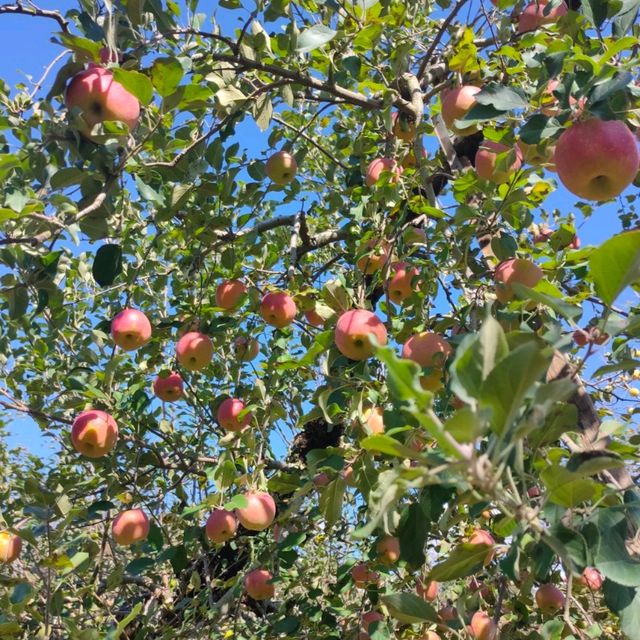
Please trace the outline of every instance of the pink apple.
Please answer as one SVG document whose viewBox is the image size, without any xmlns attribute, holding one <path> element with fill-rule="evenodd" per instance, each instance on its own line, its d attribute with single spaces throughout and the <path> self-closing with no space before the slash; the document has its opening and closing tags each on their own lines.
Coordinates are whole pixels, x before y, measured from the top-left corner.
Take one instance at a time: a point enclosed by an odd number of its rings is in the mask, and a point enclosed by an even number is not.
<svg viewBox="0 0 640 640">
<path fill-rule="evenodd" d="M 178 400 L 183 396 L 184 388 L 182 377 L 177 372 L 173 372 L 164 377 L 159 376 L 154 380 L 153 387 L 154 394 L 160 399 L 165 402 L 174 402 Z"/>
<path fill-rule="evenodd" d="M 264 296 L 260 306 L 260 314 L 267 323 L 277 328 L 284 328 L 292 323 L 297 313 L 297 307 L 295 302 L 291 296 L 284 292 L 270 292 Z"/>
<path fill-rule="evenodd" d="M 374 348 L 369 339 L 370 336 L 374 337 L 379 345 L 387 345 L 387 331 L 385 326 L 379 318 L 372 312 L 361 309 L 355 309 L 343 313 L 337 321 L 335 332 L 335 342 L 339 351 L 349 359 L 358 361 L 368 359 L 374 352 Z"/>
<path fill-rule="evenodd" d="M 419 273 L 417 268 L 411 266 L 407 263 L 401 261 L 391 264 L 389 277 L 386 284 L 389 297 L 395 304 L 400 304 L 409 297 L 418 288 L 413 284 Z"/>
<path fill-rule="evenodd" d="M 369 407 L 365 409 L 363 413 L 365 428 L 369 434 L 377 434 L 384 433 L 384 408 L 377 406 L 375 407 Z"/>
<path fill-rule="evenodd" d="M 518 17 L 518 33 L 524 33 L 536 30 L 542 26 L 554 23 L 568 12 L 568 7 L 564 2 L 550 10 L 547 10 L 548 0 L 534 0 L 529 3 Z"/>
<path fill-rule="evenodd" d="M 472 617 L 470 625 L 468 629 L 474 640 L 496 640 L 499 636 L 498 628 L 491 617 L 485 611 L 477 611 Z"/>
<path fill-rule="evenodd" d="M 255 600 L 264 600 L 272 598 L 275 594 L 275 585 L 272 584 L 273 576 L 270 572 L 265 569 L 255 569 L 246 574 L 244 581 L 245 590 L 249 596 Z"/>
<path fill-rule="evenodd" d="M 327 473 L 322 472 L 317 474 L 313 477 L 312 481 L 315 487 L 320 488 L 326 486 L 330 483 L 330 479 Z"/>
<path fill-rule="evenodd" d="M 226 430 L 232 432 L 239 432 L 250 425 L 253 417 L 250 411 L 242 417 L 239 416 L 245 409 L 245 405 L 241 400 L 233 398 L 227 398 L 219 406 L 217 412 L 217 419 L 220 425 Z"/>
<path fill-rule="evenodd" d="M 216 289 L 216 305 L 228 311 L 232 310 L 239 306 L 239 305 L 246 293 L 247 289 L 242 281 L 235 279 L 223 281 Z"/>
<path fill-rule="evenodd" d="M 207 537 L 213 542 L 217 544 L 223 543 L 232 538 L 236 532 L 238 524 L 236 517 L 233 513 L 221 508 L 217 508 L 211 513 L 206 522 L 205 529 Z"/>
<path fill-rule="evenodd" d="M 236 514 L 241 524 L 247 529 L 254 531 L 261 531 L 269 527 L 272 523 L 276 514 L 276 507 L 273 499 L 267 492 L 251 492 L 245 494 L 248 504 L 246 507 L 236 509 Z"/>
<path fill-rule="evenodd" d="M 359 562 L 352 567 L 350 573 L 355 586 L 363 588 L 370 584 L 377 583 L 379 579 L 379 573 L 370 570 L 367 564 L 363 562 Z"/>
<path fill-rule="evenodd" d="M 439 334 L 430 332 L 421 332 L 410 337 L 404 345 L 402 351 L 402 357 L 406 359 L 412 360 L 424 368 L 442 368 L 452 352 L 452 348 L 445 338 Z"/>
<path fill-rule="evenodd" d="M 551 614 L 561 609 L 565 606 L 565 597 L 561 590 L 556 585 L 548 583 L 539 587 L 535 594 L 535 603 L 542 612 Z"/>
<path fill-rule="evenodd" d="M 478 545 L 482 544 L 484 545 L 495 546 L 495 540 L 491 534 L 487 531 L 482 529 L 475 529 L 469 537 L 468 540 L 469 544 Z M 487 553 L 484 560 L 485 565 L 489 564 L 492 560 L 496 552 L 492 548 Z"/>
<path fill-rule="evenodd" d="M 111 334 L 114 341 L 119 347 L 126 351 L 136 350 L 150 340 L 152 332 L 151 324 L 145 314 L 140 311 L 135 309 L 127 308 L 118 313 L 113 319 L 111 325 Z"/>
<path fill-rule="evenodd" d="M 601 573 L 593 567 L 586 567 L 581 576 L 578 577 L 577 582 L 586 586 L 592 591 L 600 591 L 604 582 L 604 579 Z"/>
<path fill-rule="evenodd" d="M 176 356 L 179 364 L 189 371 L 197 371 L 202 369 L 208 365 L 211 361 L 213 356 L 213 344 L 208 336 L 199 332 L 188 332 L 181 337 L 176 346 Z"/>
<path fill-rule="evenodd" d="M 80 413 L 75 419 L 72 426 L 71 435 L 72 444 L 77 451 L 88 458 L 98 458 L 107 454 L 114 448 L 118 438 L 118 427 L 112 416 L 103 411 L 91 409 Z"/>
<path fill-rule="evenodd" d="M 361 625 L 363 629 L 367 632 L 369 631 L 369 627 L 376 622 L 383 622 L 385 618 L 380 612 L 376 611 L 369 611 L 362 614 L 361 619 Z"/>
<path fill-rule="evenodd" d="M 312 325 L 317 327 L 321 327 L 325 325 L 325 320 L 314 310 L 316 309 L 312 309 L 304 312 L 305 317 L 308 322 Z"/>
<path fill-rule="evenodd" d="M 429 581 L 425 583 L 421 580 L 418 580 L 416 584 L 416 591 L 417 595 L 421 597 L 428 602 L 432 602 L 436 600 L 439 590 L 440 584 L 436 581 Z"/>
<path fill-rule="evenodd" d="M 518 283 L 529 288 L 534 288 L 542 278 L 543 273 L 539 266 L 529 260 L 523 259 L 509 259 L 499 264 L 495 271 L 494 276 L 496 284 L 496 297 L 503 305 L 514 298 L 513 284 Z"/>
<path fill-rule="evenodd" d="M 131 509 L 123 511 L 113 520 L 112 527 L 113 536 L 116 543 L 122 545 L 127 546 L 146 539 L 150 530 L 150 523 L 148 517 L 144 511 L 140 509 Z"/>
<path fill-rule="evenodd" d="M 265 171 L 268 177 L 274 182 L 279 185 L 285 185 L 294 180 L 297 172 L 297 163 L 293 155 L 281 150 L 271 156 L 266 163 L 265 167 Z"/>
<path fill-rule="evenodd" d="M 475 161 L 475 167 L 477 175 L 482 178 L 496 184 L 502 184 L 508 182 L 511 178 L 513 174 L 521 168 L 523 160 L 522 152 L 519 146 L 509 147 L 503 144 L 488 140 L 484 140 L 476 154 Z M 498 168 L 502 161 L 498 156 L 510 151 L 510 156 L 513 156 L 510 166 L 506 169 Z"/>
<path fill-rule="evenodd" d="M 386 535 L 382 539 L 378 541 L 376 548 L 379 559 L 384 564 L 389 566 L 397 563 L 400 558 L 400 542 L 398 538 L 390 535 Z"/>
<path fill-rule="evenodd" d="M 394 184 L 398 182 L 403 171 L 401 166 L 394 160 L 389 158 L 377 158 L 368 165 L 366 173 L 366 177 L 365 181 L 367 186 L 371 187 L 375 185 L 380 178 L 384 171 L 391 174 L 388 181 Z"/>
<path fill-rule="evenodd" d="M 454 124 L 456 120 L 461 120 L 477 103 L 475 96 L 481 91 L 480 87 L 469 85 L 465 85 L 458 88 L 444 90 L 441 95 L 441 102 L 442 106 L 441 110 L 442 118 L 448 129 L 461 136 L 467 136 L 473 134 L 476 130 L 475 126 L 459 129 Z"/>
</svg>

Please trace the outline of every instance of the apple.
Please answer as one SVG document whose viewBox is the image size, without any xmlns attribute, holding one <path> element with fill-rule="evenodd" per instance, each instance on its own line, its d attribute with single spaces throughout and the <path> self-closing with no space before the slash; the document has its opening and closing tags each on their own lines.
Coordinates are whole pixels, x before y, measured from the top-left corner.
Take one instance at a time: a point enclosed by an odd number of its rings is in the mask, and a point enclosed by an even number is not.
<svg viewBox="0 0 640 640">
<path fill-rule="evenodd" d="M 377 622 L 384 622 L 384 616 L 380 612 L 376 611 L 369 611 L 362 614 L 361 619 L 361 626 L 363 630 L 364 628 L 364 633 L 360 633 L 359 640 L 368 640 L 370 637 L 368 632 L 370 631 L 370 626 Z"/>
<path fill-rule="evenodd" d="M 326 486 L 330 483 L 330 479 L 327 473 L 322 472 L 317 474 L 313 477 L 312 481 L 315 487 L 320 488 Z"/>
<path fill-rule="evenodd" d="M 416 594 L 428 602 L 432 602 L 436 600 L 439 591 L 440 583 L 436 581 L 430 581 L 426 582 L 426 583 L 419 579 L 416 583 Z"/>
<path fill-rule="evenodd" d="M 396 564 L 400 558 L 400 542 L 398 538 L 390 535 L 386 535 L 382 539 L 378 541 L 376 548 L 380 562 L 388 566 Z"/>
<path fill-rule="evenodd" d="M 518 17 L 518 33 L 524 33 L 536 30 L 542 26 L 555 23 L 561 17 L 565 15 L 569 11 L 567 6 L 564 2 L 548 11 L 546 7 L 549 0 L 534 0 L 529 3 Z"/>
<path fill-rule="evenodd" d="M 347 486 L 356 487 L 356 485 L 354 477 L 353 468 L 351 465 L 347 465 L 342 469 L 341 475 L 345 482 Z"/>
<path fill-rule="evenodd" d="M 438 618 L 442 621 L 446 622 L 448 621 L 452 621 L 457 619 L 457 612 L 455 608 L 451 605 L 446 606 L 441 608 L 438 612 Z"/>
<path fill-rule="evenodd" d="M 468 630 L 472 637 L 476 640 L 497 640 L 499 634 L 497 626 L 493 621 L 493 620 L 485 611 L 476 611 L 472 617 Z"/>
<path fill-rule="evenodd" d="M 572 335 L 573 339 L 577 346 L 582 347 L 586 345 L 586 344 L 590 342 L 590 334 L 588 331 L 581 329 L 577 329 Z"/>
<path fill-rule="evenodd" d="M 518 140 L 517 145 L 522 155 L 523 161 L 533 166 L 542 166 L 551 172 L 556 170 L 554 159 L 555 145 L 549 144 L 526 144 L 522 140 Z"/>
<path fill-rule="evenodd" d="M 527 491 L 527 495 L 529 499 L 533 499 L 537 498 L 541 496 L 541 492 L 539 487 L 535 485 L 530 487 L 529 487 Z"/>
<path fill-rule="evenodd" d="M 176 356 L 179 364 L 189 371 L 197 371 L 202 369 L 208 365 L 211 361 L 213 356 L 213 344 L 210 338 L 205 334 L 198 332 L 188 332 L 181 337 L 176 346 Z"/>
<path fill-rule="evenodd" d="M 374 186 L 378 181 L 383 173 L 384 172 L 390 173 L 389 182 L 394 184 L 398 183 L 403 170 L 401 166 L 394 160 L 389 158 L 375 158 L 368 166 L 365 178 L 366 185 L 370 187 Z"/>
<path fill-rule="evenodd" d="M 17 535 L 5 530 L 0 532 L 0 563 L 9 564 L 15 561 L 20 555 L 22 547 L 22 539 Z"/>
<path fill-rule="evenodd" d="M 131 132 L 136 126 L 140 115 L 140 105 L 138 99 L 124 88 L 121 84 L 114 80 L 112 72 L 102 67 L 92 66 L 73 76 L 66 89 L 64 98 L 65 106 L 69 109 L 78 108 L 82 110 L 81 117 L 84 123 L 81 129 L 82 134 L 90 138 L 91 129 L 96 125 L 105 121 L 117 121 L 125 123 Z"/>
<path fill-rule="evenodd" d="M 235 354 L 240 362 L 246 362 L 251 361 L 257 357 L 260 347 L 258 340 L 250 337 L 238 336 L 234 341 Z"/>
<path fill-rule="evenodd" d="M 398 112 L 394 112 L 392 116 L 392 121 L 393 125 L 392 129 L 394 136 L 406 142 L 411 142 L 415 139 L 417 131 L 415 120 L 406 114 Z"/>
<path fill-rule="evenodd" d="M 212 511 L 205 524 L 205 529 L 207 537 L 213 542 L 217 544 L 223 543 L 230 539 L 235 535 L 238 525 L 236 516 L 231 512 L 221 508 L 217 508 Z"/>
<path fill-rule="evenodd" d="M 322 327 L 325 323 L 325 319 L 316 312 L 315 309 L 311 309 L 304 312 L 305 317 L 308 322 L 312 325 L 318 327 Z"/>
<path fill-rule="evenodd" d="M 544 613 L 552 614 L 565 606 L 565 597 L 561 590 L 556 585 L 548 583 L 539 587 L 535 594 L 535 602 L 539 609 Z"/>
<path fill-rule="evenodd" d="M 372 312 L 361 309 L 355 309 L 343 313 L 338 319 L 335 330 L 335 343 L 339 351 L 349 359 L 357 361 L 369 358 L 374 352 L 374 347 L 369 340 L 370 336 L 374 337 L 379 345 L 387 345 L 387 331 L 385 326 L 379 318 Z"/>
<path fill-rule="evenodd" d="M 390 257 L 390 244 L 385 240 L 381 240 L 374 238 L 367 243 L 366 248 L 370 250 L 359 259 L 356 264 L 357 268 L 365 274 L 370 275 L 382 269 Z"/>
<path fill-rule="evenodd" d="M 151 324 L 145 314 L 140 311 L 135 309 L 127 308 L 118 313 L 113 319 L 111 323 L 111 335 L 116 345 L 126 351 L 136 350 L 150 340 L 152 332 Z"/>
<path fill-rule="evenodd" d="M 370 434 L 377 434 L 384 433 L 384 411 L 383 407 L 379 407 L 369 407 L 364 410 L 363 414 L 365 426 L 365 430 Z"/>
<path fill-rule="evenodd" d="M 142 509 L 131 509 L 120 512 L 112 522 L 112 530 L 114 539 L 117 544 L 127 546 L 146 539 L 150 530 L 150 524 L 149 519 L 146 514 Z"/>
<path fill-rule="evenodd" d="M 489 532 L 483 529 L 475 529 L 468 539 L 468 543 L 475 545 L 479 545 L 481 544 L 488 545 L 492 547 L 495 545 L 495 540 Z M 487 553 L 485 557 L 484 564 L 487 565 L 491 562 L 495 554 L 493 547 Z"/>
<path fill-rule="evenodd" d="M 523 160 L 522 152 L 519 146 L 512 147 L 489 140 L 484 140 L 481 144 L 475 158 L 475 169 L 478 176 L 496 184 L 502 184 L 508 182 L 513 174 L 521 168 Z M 513 157 L 510 166 L 506 169 L 498 168 L 499 160 L 499 155 L 503 154 L 509 152 L 509 158 Z"/>
<path fill-rule="evenodd" d="M 471 592 L 478 592 L 481 597 L 485 600 L 489 600 L 492 595 L 491 589 L 483 582 L 472 576 L 468 586 Z"/>
<path fill-rule="evenodd" d="M 402 357 L 418 363 L 421 367 L 436 368 L 440 369 L 444 366 L 445 362 L 452 352 L 452 348 L 445 338 L 439 334 L 430 332 L 421 332 L 410 337 L 403 346 L 402 353 Z"/>
<path fill-rule="evenodd" d="M 634 135 L 624 122 L 617 120 L 603 121 L 597 118 L 591 118 L 574 124 L 562 132 L 556 144 L 554 158 L 560 180 L 569 191 L 580 198 L 601 202 L 614 198 L 624 191 L 634 180 L 640 167 L 640 156 Z"/>
<path fill-rule="evenodd" d="M 464 85 L 457 88 L 444 90 L 441 95 L 441 114 L 445 124 L 448 129 L 461 136 L 467 136 L 472 134 L 478 129 L 474 126 L 460 129 L 455 126 L 455 121 L 463 118 L 477 103 L 476 96 L 481 90 L 481 88 L 473 85 Z"/>
<path fill-rule="evenodd" d="M 74 447 L 79 453 L 90 458 L 99 458 L 109 453 L 114 448 L 118 438 L 118 427 L 112 416 L 103 411 L 91 409 L 80 413 L 73 422 L 71 432 L 71 440 Z"/>
<path fill-rule="evenodd" d="M 359 562 L 352 567 L 350 572 L 353 581 L 356 587 L 365 588 L 370 584 L 377 583 L 379 579 L 379 575 L 376 571 L 371 571 L 365 562 Z"/>
<path fill-rule="evenodd" d="M 226 430 L 232 432 L 240 432 L 251 424 L 253 417 L 251 412 L 247 412 L 244 416 L 240 417 L 241 412 L 245 411 L 245 404 L 241 400 L 233 398 L 226 398 L 219 406 L 217 412 L 217 422 Z"/>
<path fill-rule="evenodd" d="M 297 172 L 297 163 L 295 157 L 286 151 L 281 150 L 272 155 L 267 161 L 265 167 L 265 171 L 268 177 L 274 182 L 279 185 L 285 185 L 294 180 Z"/>
<path fill-rule="evenodd" d="M 412 295 L 416 288 L 413 283 L 415 279 L 419 274 L 417 268 L 411 266 L 405 262 L 399 261 L 391 264 L 389 277 L 386 283 L 389 297 L 395 304 L 401 304 L 405 300 Z"/>
<path fill-rule="evenodd" d="M 599 571 L 593 567 L 586 567 L 581 575 L 576 580 L 581 584 L 588 587 L 592 591 L 600 591 L 604 581 L 603 577 Z"/>
<path fill-rule="evenodd" d="M 540 267 L 531 261 L 526 259 L 510 259 L 500 263 L 494 273 L 494 277 L 496 284 L 496 297 L 503 305 L 513 299 L 514 295 L 512 285 L 518 283 L 529 288 L 533 288 L 543 278 L 543 273 Z"/>
<path fill-rule="evenodd" d="M 153 383 L 153 392 L 158 398 L 165 402 L 174 402 L 178 400 L 182 397 L 184 392 L 183 385 L 183 379 L 177 372 L 172 372 L 168 375 L 163 377 L 161 376 L 156 377 Z"/>
<path fill-rule="evenodd" d="M 260 314 L 267 323 L 277 328 L 284 328 L 292 323 L 297 313 L 297 307 L 295 302 L 291 296 L 284 292 L 272 292 L 268 293 L 264 296 L 260 306 Z"/>
<path fill-rule="evenodd" d="M 275 585 L 272 584 L 273 575 L 265 569 L 254 569 L 245 575 L 244 582 L 245 590 L 249 596 L 255 600 L 265 600 L 274 597 L 275 591 Z"/>
<path fill-rule="evenodd" d="M 401 162 L 401 166 L 403 170 L 408 169 L 416 169 L 417 165 L 414 149 L 411 149 L 404 157 Z M 422 158 L 425 159 L 429 156 L 423 146 L 422 151 Z"/>
<path fill-rule="evenodd" d="M 217 306 L 229 311 L 233 310 L 238 307 L 246 293 L 247 289 L 242 281 L 235 279 L 227 280 L 218 285 L 215 296 Z"/>
<path fill-rule="evenodd" d="M 99 57 L 102 64 L 117 63 L 122 62 L 123 56 L 119 53 L 111 49 L 107 46 L 100 48 Z"/>
<path fill-rule="evenodd" d="M 253 531 L 260 531 L 264 530 L 270 526 L 275 518 L 276 512 L 276 507 L 273 499 L 267 492 L 250 492 L 245 495 L 248 503 L 246 507 L 236 508 L 236 515 L 241 524 L 247 529 Z"/>
</svg>

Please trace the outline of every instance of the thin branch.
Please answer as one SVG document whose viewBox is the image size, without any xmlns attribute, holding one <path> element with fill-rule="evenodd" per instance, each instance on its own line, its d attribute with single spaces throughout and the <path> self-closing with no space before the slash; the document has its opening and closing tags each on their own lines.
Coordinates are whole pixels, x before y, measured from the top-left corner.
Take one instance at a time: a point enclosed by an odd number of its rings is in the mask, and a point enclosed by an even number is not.
<svg viewBox="0 0 640 640">
<path fill-rule="evenodd" d="M 42 9 L 33 5 L 30 7 L 23 6 L 20 2 L 10 5 L 0 5 L 0 14 L 17 14 L 28 15 L 34 17 L 41 17 L 56 20 L 64 33 L 69 33 L 69 22 L 57 11 Z"/>
</svg>

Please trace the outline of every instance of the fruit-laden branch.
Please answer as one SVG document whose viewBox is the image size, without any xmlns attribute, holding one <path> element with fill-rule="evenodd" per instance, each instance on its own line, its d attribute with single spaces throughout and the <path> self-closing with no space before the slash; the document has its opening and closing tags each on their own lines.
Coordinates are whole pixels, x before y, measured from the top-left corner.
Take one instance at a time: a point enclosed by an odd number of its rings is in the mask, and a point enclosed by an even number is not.
<svg viewBox="0 0 640 640">
<path fill-rule="evenodd" d="M 28 7 L 23 6 L 22 1 L 18 1 L 14 4 L 8 5 L 0 5 L 0 14 L 19 14 L 52 19 L 58 22 L 63 32 L 69 33 L 69 23 L 58 11 L 43 9 L 32 4 Z"/>
</svg>

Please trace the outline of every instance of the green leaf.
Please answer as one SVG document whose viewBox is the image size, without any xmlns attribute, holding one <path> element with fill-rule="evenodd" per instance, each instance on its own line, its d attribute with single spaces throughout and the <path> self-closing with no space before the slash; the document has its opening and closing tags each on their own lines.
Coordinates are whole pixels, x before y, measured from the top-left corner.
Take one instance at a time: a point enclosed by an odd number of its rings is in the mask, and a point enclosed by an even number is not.
<svg viewBox="0 0 640 640">
<path fill-rule="evenodd" d="M 9 310 L 9 316 L 13 319 L 19 319 L 26 313 L 29 303 L 29 299 L 27 287 L 23 285 L 18 285 L 4 291 L 4 294 L 7 299 Z"/>
<path fill-rule="evenodd" d="M 16 584 L 11 594 L 10 599 L 11 604 L 15 605 L 21 603 L 29 597 L 30 597 L 33 592 L 32 586 L 27 582 L 21 581 Z"/>
<path fill-rule="evenodd" d="M 525 94 L 521 89 L 495 83 L 492 83 L 485 86 L 475 97 L 478 104 L 486 106 L 489 105 L 502 112 L 514 109 L 523 109 L 529 107 L 529 102 Z"/>
<path fill-rule="evenodd" d="M 122 271 L 122 250 L 119 245 L 111 244 L 105 244 L 98 249 L 95 256 L 92 268 L 92 275 L 97 284 L 103 287 L 111 285 Z"/>
<path fill-rule="evenodd" d="M 640 280 L 640 229 L 623 233 L 610 239 L 605 242 L 591 254 L 589 261 L 590 271 L 598 294 L 606 304 L 611 305 L 622 291 L 628 286 Z"/>
<path fill-rule="evenodd" d="M 346 483 L 343 476 L 339 475 L 325 487 L 321 493 L 319 503 L 320 510 L 326 521 L 328 527 L 333 526 L 340 518 L 342 514 L 342 508 L 346 487 Z"/>
<path fill-rule="evenodd" d="M 403 458 L 416 459 L 422 457 L 419 452 L 406 446 L 391 436 L 384 434 L 376 434 L 364 438 L 360 443 L 361 447 L 365 450 Z"/>
<path fill-rule="evenodd" d="M 522 141 L 527 144 L 538 144 L 542 141 L 554 136 L 554 135 L 563 128 L 555 118 L 550 118 L 541 114 L 535 114 L 526 121 L 519 131 L 519 136 Z"/>
<path fill-rule="evenodd" d="M 248 502 L 247 497 L 241 494 L 238 494 L 224 504 L 223 508 L 228 511 L 231 511 L 238 508 L 245 508 L 248 506 Z"/>
<path fill-rule="evenodd" d="M 296 50 L 299 53 L 308 53 L 330 42 L 338 33 L 332 29 L 321 24 L 317 24 L 305 30 L 299 35 L 297 43 Z"/>
<path fill-rule="evenodd" d="M 430 523 L 421 504 L 417 502 L 410 505 L 404 514 L 398 528 L 397 533 L 400 542 L 401 558 L 408 563 L 416 567 L 420 567 L 425 561 L 425 555 L 424 546 L 430 527 Z"/>
<path fill-rule="evenodd" d="M 408 624 L 416 624 L 426 622 L 435 622 L 437 619 L 437 614 L 434 608 L 422 598 L 413 593 L 393 593 L 382 596 L 381 600 L 389 610 L 390 615 L 401 622 Z"/>
<path fill-rule="evenodd" d="M 184 71 L 182 66 L 175 58 L 157 58 L 153 63 L 151 70 L 151 80 L 153 85 L 161 97 L 167 97 L 174 93 L 184 75 Z"/>
<path fill-rule="evenodd" d="M 429 573 L 429 579 L 441 582 L 452 580 L 468 576 L 477 572 L 483 565 L 488 554 L 492 548 L 490 545 L 482 544 L 473 544 L 466 542 L 455 547 L 449 554 L 446 560 L 434 566 Z"/>
<path fill-rule="evenodd" d="M 164 206 L 165 201 L 164 196 L 142 181 L 137 174 L 135 177 L 135 183 L 138 191 L 140 195 L 143 199 L 158 205 L 159 206 Z"/>
<path fill-rule="evenodd" d="M 573 305 L 566 302 L 561 298 L 525 286 L 519 283 L 513 283 L 512 288 L 519 299 L 526 300 L 533 300 L 549 307 L 559 315 L 567 319 L 574 320 L 580 317 L 583 311 L 581 306 Z M 544 287 L 545 281 L 542 281 L 537 287 Z M 549 284 L 549 290 L 553 292 L 553 286 Z"/>
<path fill-rule="evenodd" d="M 50 182 L 52 189 L 61 189 L 74 184 L 80 184 L 86 176 L 86 172 L 75 167 L 66 167 L 59 170 L 51 177 Z"/>
<path fill-rule="evenodd" d="M 604 600 L 607 606 L 620 617 L 621 629 L 628 640 L 640 640 L 640 588 L 625 587 L 609 580 L 605 580 L 603 587 Z"/>
<path fill-rule="evenodd" d="M 420 370 L 417 364 L 412 361 L 398 358 L 394 351 L 389 347 L 381 347 L 376 350 L 376 355 L 387 367 L 388 375 L 386 380 L 391 392 L 398 400 L 416 400 L 421 403 L 424 403 L 431 399 L 432 395 L 421 388 L 419 381 L 419 375 Z"/>
<path fill-rule="evenodd" d="M 631 587 L 640 587 L 640 561 L 630 556 L 625 544 L 628 536 L 628 520 L 626 514 L 622 512 L 606 509 L 598 513 L 597 524 L 601 538 L 601 542 L 595 555 L 595 566 L 604 576 L 620 585 Z"/>
<path fill-rule="evenodd" d="M 601 491 L 601 487 L 595 482 L 583 474 L 577 472 L 573 472 L 564 467 L 557 465 L 550 465 L 540 473 L 540 477 L 548 491 L 547 498 L 554 503 L 569 508 L 574 507 L 586 501 L 593 499 Z"/>
<path fill-rule="evenodd" d="M 99 42 L 94 41 L 89 39 L 67 33 L 60 33 L 58 36 L 63 45 L 64 45 L 75 53 L 77 58 L 81 60 L 97 61 L 100 57 L 100 51 L 103 45 Z"/>
<path fill-rule="evenodd" d="M 153 86 L 151 80 L 145 75 L 137 71 L 127 70 L 120 68 L 114 68 L 113 73 L 114 79 L 118 82 L 128 91 L 132 94 L 144 105 L 148 105 L 151 101 L 153 97 Z"/>
</svg>

